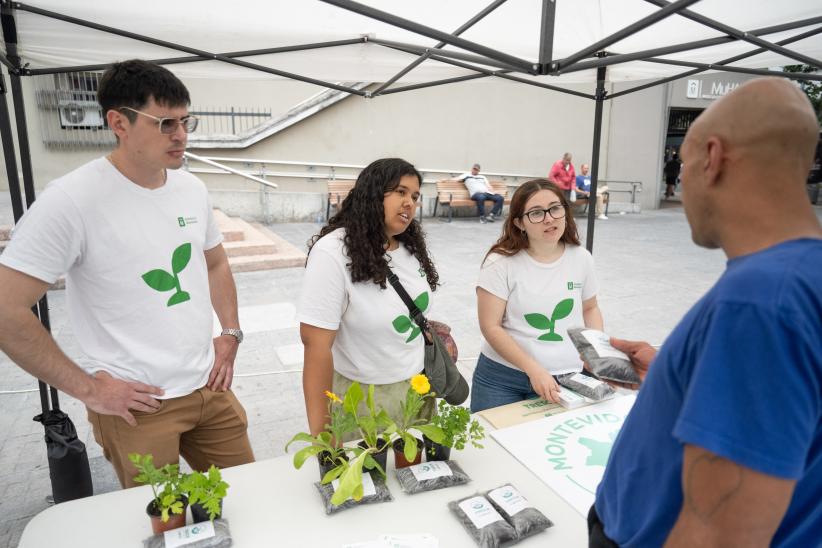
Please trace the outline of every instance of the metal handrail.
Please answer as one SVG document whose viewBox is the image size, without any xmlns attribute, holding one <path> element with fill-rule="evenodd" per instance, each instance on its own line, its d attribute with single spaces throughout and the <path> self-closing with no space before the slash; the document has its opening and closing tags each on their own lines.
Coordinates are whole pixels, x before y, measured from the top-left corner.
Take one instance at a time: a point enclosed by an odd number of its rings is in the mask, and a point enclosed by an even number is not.
<svg viewBox="0 0 822 548">
<path fill-rule="evenodd" d="M 208 158 L 199 156 L 186 151 L 184 154 L 185 157 L 216 167 L 226 172 L 240 176 L 272 188 L 278 188 L 278 185 L 252 175 L 240 171 L 221 164 Z"/>
</svg>

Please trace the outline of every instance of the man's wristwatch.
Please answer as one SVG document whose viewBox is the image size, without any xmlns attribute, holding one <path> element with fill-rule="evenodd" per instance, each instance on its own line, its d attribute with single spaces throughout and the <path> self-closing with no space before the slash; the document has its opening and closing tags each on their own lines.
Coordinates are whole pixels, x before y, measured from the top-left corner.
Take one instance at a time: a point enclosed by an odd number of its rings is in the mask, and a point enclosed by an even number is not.
<svg viewBox="0 0 822 548">
<path fill-rule="evenodd" d="M 228 335 L 232 336 L 236 338 L 238 343 L 242 343 L 244 337 L 241 329 L 226 328 L 221 331 L 221 336 Z"/>
</svg>

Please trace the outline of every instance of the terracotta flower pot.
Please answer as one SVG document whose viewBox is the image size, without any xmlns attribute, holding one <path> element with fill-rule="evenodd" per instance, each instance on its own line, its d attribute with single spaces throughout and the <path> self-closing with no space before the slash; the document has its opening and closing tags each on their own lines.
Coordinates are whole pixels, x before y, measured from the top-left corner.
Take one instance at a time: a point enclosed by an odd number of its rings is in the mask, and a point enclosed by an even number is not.
<svg viewBox="0 0 822 548">
<path fill-rule="evenodd" d="M 372 457 L 381 467 L 385 473 L 387 466 L 387 453 L 388 447 L 387 442 L 379 438 L 378 443 L 379 451 L 376 453 L 372 453 Z M 358 443 L 359 447 L 364 449 L 368 448 L 364 441 Z"/>
<path fill-rule="evenodd" d="M 151 520 L 152 530 L 155 535 L 160 534 L 170 530 L 185 526 L 186 524 L 186 509 L 188 506 L 188 498 L 182 495 L 181 499 L 183 503 L 183 511 L 179 514 L 170 513 L 168 521 L 164 522 L 162 520 L 160 511 L 157 508 L 153 499 L 150 502 L 146 508 L 146 512 L 149 516 Z"/>
<path fill-rule="evenodd" d="M 395 468 L 398 469 L 421 463 L 423 444 L 422 440 L 417 439 L 417 453 L 412 461 L 407 460 L 404 454 L 404 442 L 402 439 L 398 439 L 393 442 L 393 446 L 395 461 Z"/>
<path fill-rule="evenodd" d="M 424 435 L 424 441 L 426 460 L 429 461 L 445 461 L 450 459 L 451 447 L 446 446 L 435 442 Z"/>
</svg>

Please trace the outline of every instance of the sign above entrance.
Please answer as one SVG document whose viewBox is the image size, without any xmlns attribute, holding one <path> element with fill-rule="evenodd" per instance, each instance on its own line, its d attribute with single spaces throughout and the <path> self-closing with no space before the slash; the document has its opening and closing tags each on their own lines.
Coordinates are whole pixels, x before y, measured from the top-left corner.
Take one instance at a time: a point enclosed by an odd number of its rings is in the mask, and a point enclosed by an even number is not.
<svg viewBox="0 0 822 548">
<path fill-rule="evenodd" d="M 707 93 L 707 84 L 701 80 L 695 79 L 689 79 L 687 82 L 686 97 L 690 99 L 717 99 L 736 89 L 740 84 L 740 82 L 724 82 L 718 81 L 710 82 L 710 93 Z"/>
</svg>

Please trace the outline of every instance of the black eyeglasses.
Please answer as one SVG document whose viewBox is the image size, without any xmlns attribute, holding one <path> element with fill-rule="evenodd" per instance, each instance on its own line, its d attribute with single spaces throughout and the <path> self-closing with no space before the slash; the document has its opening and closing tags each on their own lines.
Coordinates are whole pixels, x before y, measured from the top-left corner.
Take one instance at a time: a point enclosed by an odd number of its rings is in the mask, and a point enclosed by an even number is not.
<svg viewBox="0 0 822 548">
<path fill-rule="evenodd" d="M 163 134 L 174 134 L 181 124 L 185 133 L 191 133 L 195 131 L 198 125 L 199 119 L 194 116 L 185 116 L 181 118 L 160 118 L 138 110 L 128 107 L 121 107 L 117 110 L 128 110 L 153 119 L 158 122 L 159 131 Z"/>
<path fill-rule="evenodd" d="M 536 224 L 544 221 L 546 214 L 549 214 L 552 219 L 560 219 L 564 218 L 566 214 L 565 209 L 561 204 L 557 204 L 547 209 L 533 209 L 524 214 L 523 217 L 527 217 L 530 222 Z"/>
</svg>

